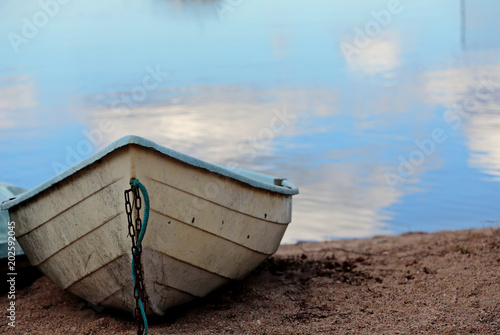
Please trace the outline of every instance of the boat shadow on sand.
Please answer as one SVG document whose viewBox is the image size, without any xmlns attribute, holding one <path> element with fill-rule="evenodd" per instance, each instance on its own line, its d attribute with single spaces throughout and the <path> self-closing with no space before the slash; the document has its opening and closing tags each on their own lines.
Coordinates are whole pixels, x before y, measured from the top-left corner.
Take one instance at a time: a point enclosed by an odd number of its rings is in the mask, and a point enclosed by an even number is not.
<svg viewBox="0 0 500 335">
<path fill-rule="evenodd" d="M 253 272 L 243 280 L 233 282 L 211 293 L 205 297 L 169 310 L 164 316 L 152 316 L 147 318 L 151 327 L 160 326 L 166 326 L 170 324 L 195 322 L 205 318 L 209 320 L 215 315 L 229 319 L 240 317 L 242 313 L 248 313 L 248 309 L 260 309 L 271 303 L 274 295 L 285 295 L 295 304 L 305 300 L 309 294 L 308 285 L 315 285 L 314 280 L 327 277 L 329 282 L 351 285 L 360 285 L 366 280 L 380 280 L 363 271 L 358 271 L 356 263 L 364 262 L 365 258 L 361 256 L 356 258 L 339 261 L 330 256 L 320 260 L 310 260 L 304 254 L 298 257 L 271 257 L 264 262 Z M 108 316 L 124 322 L 131 322 L 131 317 L 129 312 L 111 309 L 93 305 L 80 299 L 79 309 L 98 318 Z M 287 316 L 296 320 L 311 316 L 298 313 Z"/>
</svg>

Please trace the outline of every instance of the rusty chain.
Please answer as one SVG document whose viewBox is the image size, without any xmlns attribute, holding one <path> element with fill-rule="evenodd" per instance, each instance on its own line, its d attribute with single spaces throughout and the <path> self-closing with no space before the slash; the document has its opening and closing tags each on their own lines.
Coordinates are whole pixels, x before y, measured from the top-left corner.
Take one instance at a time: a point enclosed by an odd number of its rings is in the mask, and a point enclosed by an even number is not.
<svg viewBox="0 0 500 335">
<path fill-rule="evenodd" d="M 134 290 L 134 297 L 136 301 L 136 306 L 134 310 L 134 316 L 136 319 L 138 328 L 137 333 L 139 335 L 143 335 L 145 327 L 140 308 L 141 300 L 145 311 L 146 307 L 146 303 L 144 289 L 143 275 L 141 258 L 142 250 L 142 246 L 137 247 L 137 239 L 142 226 L 142 221 L 140 217 L 141 202 L 140 189 L 132 187 L 132 188 L 124 192 L 125 200 L 125 206 L 128 222 L 128 234 L 131 238 L 132 242 L 132 246 L 131 248 L 134 265 L 133 274 L 135 275 Z M 133 211 L 132 204 L 130 201 L 130 193 L 132 192 L 134 196 L 133 198 L 134 208 L 136 211 L 136 217 L 133 221 Z"/>
</svg>

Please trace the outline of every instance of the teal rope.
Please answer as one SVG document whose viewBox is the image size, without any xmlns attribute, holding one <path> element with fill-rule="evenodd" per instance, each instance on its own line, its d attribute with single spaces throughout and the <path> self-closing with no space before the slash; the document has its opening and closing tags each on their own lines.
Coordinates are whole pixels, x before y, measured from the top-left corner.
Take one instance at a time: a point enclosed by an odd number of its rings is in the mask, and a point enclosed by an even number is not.
<svg viewBox="0 0 500 335">
<path fill-rule="evenodd" d="M 138 181 L 140 180 L 133 178 L 130 182 L 131 187 L 135 188 L 139 188 L 143 196 L 145 204 L 145 211 L 142 222 L 142 226 L 136 243 L 137 248 L 140 248 L 143 239 L 145 234 L 149 217 L 150 204 L 148 192 L 143 184 Z M 146 316 L 143 304 L 141 299 L 139 297 L 139 305 L 144 324 L 145 335 L 149 334 L 148 333 L 148 325 Z M 132 257 L 132 261 L 131 266 L 133 283 L 134 287 L 136 283 L 135 270 L 135 264 L 134 257 Z M 136 296 L 138 293 L 136 290 Z"/>
<path fill-rule="evenodd" d="M 130 185 L 134 188 L 139 188 L 144 198 L 145 204 L 145 211 L 144 216 L 142 222 L 142 227 L 138 237 L 138 238 L 136 245 L 138 249 L 140 247 L 145 234 L 146 229 L 149 217 L 150 204 L 149 197 L 148 193 L 145 187 L 142 183 L 140 183 L 138 179 L 133 179 L 130 181 Z"/>
</svg>

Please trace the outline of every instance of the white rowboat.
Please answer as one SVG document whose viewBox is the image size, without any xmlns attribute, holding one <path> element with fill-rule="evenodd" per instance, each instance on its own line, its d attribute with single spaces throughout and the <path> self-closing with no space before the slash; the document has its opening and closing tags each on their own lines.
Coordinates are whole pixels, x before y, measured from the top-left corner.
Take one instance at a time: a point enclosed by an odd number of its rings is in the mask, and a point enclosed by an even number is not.
<svg viewBox="0 0 500 335">
<path fill-rule="evenodd" d="M 0 259 L 1 261 L 0 270 L 4 271 L 8 269 L 8 259 L 15 264 L 16 256 L 23 256 L 23 251 L 16 241 L 13 246 L 9 241 L 13 240 L 15 236 L 11 230 L 15 227 L 9 226 L 10 220 L 7 210 L 0 210 Z M 14 197 L 19 194 L 24 193 L 26 190 L 8 183 L 0 182 L 0 202 Z M 19 266 L 20 257 L 17 257 L 17 266 Z"/>
<path fill-rule="evenodd" d="M 16 222 L 16 236 L 31 263 L 36 266 L 59 286 L 96 305 L 133 311 L 135 307 L 131 277 L 131 241 L 128 235 L 128 223 L 125 211 L 124 191 L 130 188 L 129 181 L 136 177 L 148 189 L 151 205 L 149 222 L 142 246 L 142 262 L 148 313 L 162 315 L 167 309 L 205 295 L 232 280 L 242 279 L 277 250 L 287 225 L 291 221 L 292 195 L 298 194 L 298 188 L 285 180 L 264 175 L 210 164 L 166 148 L 137 136 L 127 136 L 117 141 L 71 168 L 13 200 L 3 203 L 1 208 L 9 210 L 10 219 Z"/>
</svg>

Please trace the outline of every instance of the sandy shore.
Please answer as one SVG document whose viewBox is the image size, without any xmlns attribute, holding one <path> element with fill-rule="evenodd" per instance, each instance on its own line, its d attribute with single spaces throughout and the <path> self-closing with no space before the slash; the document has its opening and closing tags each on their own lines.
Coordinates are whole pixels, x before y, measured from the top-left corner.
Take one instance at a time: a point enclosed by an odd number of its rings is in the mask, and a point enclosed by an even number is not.
<svg viewBox="0 0 500 335">
<path fill-rule="evenodd" d="M 370 239 L 305 243 L 280 247 L 278 253 L 267 261 L 246 279 L 226 287 L 204 299 L 170 312 L 166 317 L 150 320 L 150 334 L 454 334 L 500 334 L 500 229 L 479 229 L 428 234 L 414 233 L 393 237 L 377 237 Z M 48 278 L 41 276 L 30 285 L 16 291 L 16 328 L 9 327 L 5 316 L 0 327 L 0 332 L 10 334 L 135 334 L 135 325 L 129 314 L 95 308 L 78 298 L 59 289 Z M 6 311 L 9 301 L 5 292 L 0 299 L 0 306 Z"/>
</svg>

